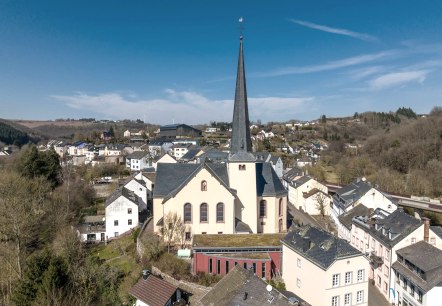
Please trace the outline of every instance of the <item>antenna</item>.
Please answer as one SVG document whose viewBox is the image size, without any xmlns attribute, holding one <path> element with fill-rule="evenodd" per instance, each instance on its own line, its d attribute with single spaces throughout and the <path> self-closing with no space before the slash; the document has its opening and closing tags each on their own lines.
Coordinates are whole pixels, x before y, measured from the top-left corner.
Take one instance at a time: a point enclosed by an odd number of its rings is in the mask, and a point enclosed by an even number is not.
<svg viewBox="0 0 442 306">
<path fill-rule="evenodd" d="M 239 21 L 240 37 L 241 40 L 243 37 L 243 35 L 242 35 L 244 27 L 243 26 L 243 22 L 244 20 L 242 16 L 241 16 L 238 21 Z"/>
</svg>

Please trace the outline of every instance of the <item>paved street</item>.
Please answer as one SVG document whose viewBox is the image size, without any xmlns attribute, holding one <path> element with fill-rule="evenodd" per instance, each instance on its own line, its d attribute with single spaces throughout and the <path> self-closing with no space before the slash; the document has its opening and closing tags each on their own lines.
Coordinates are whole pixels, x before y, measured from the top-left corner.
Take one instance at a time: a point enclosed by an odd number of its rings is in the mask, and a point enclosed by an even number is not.
<svg viewBox="0 0 442 306">
<path fill-rule="evenodd" d="M 384 297 L 375 287 L 375 285 L 371 285 L 371 280 L 369 281 L 368 298 L 368 306 L 386 306 L 391 305 Z"/>
</svg>

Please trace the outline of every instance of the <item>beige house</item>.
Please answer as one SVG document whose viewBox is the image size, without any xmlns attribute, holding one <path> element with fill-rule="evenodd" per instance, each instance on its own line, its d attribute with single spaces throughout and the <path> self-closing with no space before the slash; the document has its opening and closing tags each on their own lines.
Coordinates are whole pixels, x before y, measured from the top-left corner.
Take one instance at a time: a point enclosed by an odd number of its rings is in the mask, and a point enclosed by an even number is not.
<svg viewBox="0 0 442 306">
<path fill-rule="evenodd" d="M 396 251 L 400 249 L 420 241 L 424 240 L 424 233 L 427 232 L 427 239 L 428 241 L 429 223 L 428 219 L 424 222 L 407 214 L 399 209 L 385 217 L 379 216 L 375 218 L 371 216 L 357 217 L 353 218 L 351 233 L 351 244 L 366 255 L 370 262 L 370 267 L 368 275 L 374 282 L 379 290 L 387 300 L 394 303 L 393 289 L 390 285 L 392 271 L 391 266 L 397 259 Z"/>
<path fill-rule="evenodd" d="M 297 168 L 293 168 L 283 176 L 284 184 L 288 191 L 288 198 L 289 202 L 293 204 L 297 209 L 305 209 L 305 194 L 310 193 L 314 189 L 321 191 L 323 194 L 328 195 L 328 188 L 311 177 L 307 175 L 301 170 Z M 330 203 L 330 200 L 327 201 Z"/>
<path fill-rule="evenodd" d="M 320 229 L 308 225 L 300 228 L 292 228 L 282 241 L 283 245 L 282 274 L 287 290 L 293 292 L 311 305 L 330 305 L 334 306 L 343 305 L 367 305 L 368 295 L 368 274 L 369 264 L 367 259 L 358 250 L 351 246 L 348 242 Z"/>
</svg>

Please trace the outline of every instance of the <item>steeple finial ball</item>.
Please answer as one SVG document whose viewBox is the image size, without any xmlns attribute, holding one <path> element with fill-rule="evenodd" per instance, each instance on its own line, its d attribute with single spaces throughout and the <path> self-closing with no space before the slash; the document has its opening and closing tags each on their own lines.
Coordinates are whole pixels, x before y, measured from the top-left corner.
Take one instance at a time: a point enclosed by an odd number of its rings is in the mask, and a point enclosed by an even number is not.
<svg viewBox="0 0 442 306">
<path fill-rule="evenodd" d="M 238 21 L 239 21 L 240 25 L 239 27 L 240 29 L 240 40 L 244 39 L 243 38 L 242 32 L 243 30 L 243 21 L 244 21 L 243 17 L 240 17 Z"/>
</svg>

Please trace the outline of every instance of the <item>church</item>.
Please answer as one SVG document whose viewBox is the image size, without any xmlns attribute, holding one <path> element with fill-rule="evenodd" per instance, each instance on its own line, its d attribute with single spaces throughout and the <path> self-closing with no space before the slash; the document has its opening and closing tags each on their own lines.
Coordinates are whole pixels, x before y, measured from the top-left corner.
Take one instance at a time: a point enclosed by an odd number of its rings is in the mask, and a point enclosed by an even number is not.
<svg viewBox="0 0 442 306">
<path fill-rule="evenodd" d="M 287 193 L 271 164 L 262 160 L 258 160 L 252 152 L 252 143 L 250 133 L 246 84 L 243 49 L 243 39 L 241 35 L 239 50 L 230 151 L 227 160 L 220 162 L 212 162 L 206 159 L 200 163 L 194 164 L 177 163 L 173 164 L 158 164 L 155 188 L 153 198 L 153 220 L 156 232 L 161 232 L 165 216 L 170 213 L 176 213 L 183 221 L 186 226 L 185 240 L 191 240 L 194 234 L 204 234 L 282 233 L 286 231 L 287 213 Z"/>
</svg>

